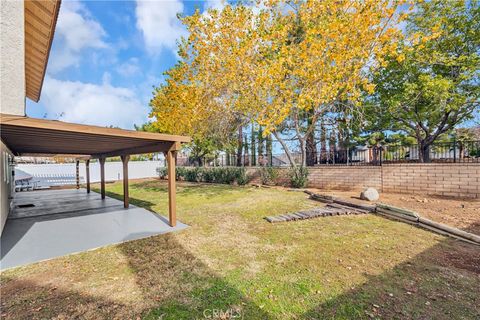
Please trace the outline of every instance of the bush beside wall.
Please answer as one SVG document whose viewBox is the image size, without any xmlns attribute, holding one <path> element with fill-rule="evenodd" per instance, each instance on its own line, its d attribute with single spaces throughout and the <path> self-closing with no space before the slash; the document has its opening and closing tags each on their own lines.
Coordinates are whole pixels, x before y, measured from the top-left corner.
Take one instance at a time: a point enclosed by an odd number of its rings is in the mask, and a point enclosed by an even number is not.
<svg viewBox="0 0 480 320">
<path fill-rule="evenodd" d="M 193 182 L 205 182 L 209 183 L 232 184 L 244 185 L 248 183 L 250 179 L 249 178 L 246 169 L 242 167 L 220 167 L 214 168 L 192 167 L 194 168 L 186 167 L 176 167 L 176 180 L 179 180 Z M 164 179 L 168 177 L 167 168 L 161 167 L 157 169 L 160 179 Z"/>
</svg>

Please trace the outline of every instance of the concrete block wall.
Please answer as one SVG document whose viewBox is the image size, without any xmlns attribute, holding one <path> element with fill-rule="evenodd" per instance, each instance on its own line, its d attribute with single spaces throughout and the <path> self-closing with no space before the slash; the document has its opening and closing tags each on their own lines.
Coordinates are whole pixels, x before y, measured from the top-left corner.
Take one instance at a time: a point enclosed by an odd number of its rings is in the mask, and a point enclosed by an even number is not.
<svg viewBox="0 0 480 320">
<path fill-rule="evenodd" d="M 474 164 L 463 164 L 395 164 L 382 166 L 383 176 L 383 192 L 413 193 L 419 193 L 453 197 L 472 198 L 480 198 L 480 163 Z"/>
<path fill-rule="evenodd" d="M 374 187 L 381 191 L 382 181 L 382 168 L 375 166 L 353 166 L 349 167 L 345 166 L 323 166 L 325 167 L 309 168 L 308 187 L 324 189 L 353 190 L 360 190 L 366 187 Z"/>
<path fill-rule="evenodd" d="M 374 187 L 380 191 L 387 192 L 436 195 L 463 198 L 480 198 L 480 163 L 460 164 L 391 164 L 380 166 L 326 166 L 309 168 L 308 187 L 322 189 L 345 190 L 353 190 L 360 191 L 366 187 Z M 289 185 L 288 168 L 279 168 L 280 172 L 277 185 Z M 251 168 L 247 170 L 254 178 L 252 183 L 261 183 L 257 168 Z"/>
</svg>

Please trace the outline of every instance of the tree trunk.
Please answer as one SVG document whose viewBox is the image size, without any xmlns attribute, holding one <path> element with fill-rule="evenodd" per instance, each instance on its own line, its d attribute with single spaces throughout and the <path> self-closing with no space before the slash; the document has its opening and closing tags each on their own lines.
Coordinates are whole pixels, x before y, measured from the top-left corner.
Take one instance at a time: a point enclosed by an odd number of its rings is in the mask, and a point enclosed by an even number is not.
<svg viewBox="0 0 480 320">
<path fill-rule="evenodd" d="M 238 167 L 242 166 L 242 160 L 243 142 L 243 128 L 241 125 L 239 128 L 238 134 L 238 138 L 237 155 L 237 165 Z"/>
<path fill-rule="evenodd" d="M 279 136 L 277 132 L 273 132 L 273 133 L 276 138 L 280 143 L 286 154 L 291 166 L 294 167 L 296 167 L 296 164 L 294 160 L 288 147 L 284 141 Z M 304 148 L 303 149 L 304 151 Z"/>
<path fill-rule="evenodd" d="M 268 163 L 271 167 L 273 165 L 273 161 L 272 146 L 272 138 L 271 134 L 267 134 L 269 135 L 266 138 L 266 147 L 267 165 Z"/>
<path fill-rule="evenodd" d="M 261 126 L 260 125 L 258 132 L 257 152 L 258 154 L 258 164 L 263 166 L 265 163 L 264 150 L 264 146 L 263 131 Z"/>
<path fill-rule="evenodd" d="M 338 144 L 338 159 L 337 159 L 339 163 L 347 163 L 346 144 L 345 134 L 344 129 L 340 127 L 338 130 L 337 138 Z"/>
<path fill-rule="evenodd" d="M 419 147 L 419 153 L 420 161 L 423 163 L 429 163 L 430 161 L 430 149 L 431 143 L 429 143 L 424 140 L 420 142 Z"/>
<path fill-rule="evenodd" d="M 335 132 L 332 128 L 332 132 L 330 133 L 329 142 L 329 146 L 330 162 L 334 164 L 336 161 L 336 143 Z"/>
<path fill-rule="evenodd" d="M 299 137 L 298 139 L 299 141 L 301 153 L 301 166 L 306 166 L 307 158 L 306 142 L 305 139 Z"/>
<path fill-rule="evenodd" d="M 245 137 L 244 146 L 244 157 L 243 162 L 244 160 L 244 166 L 250 166 L 249 153 L 248 139 L 246 135 Z"/>
<path fill-rule="evenodd" d="M 327 139 L 326 135 L 327 135 L 325 127 L 323 123 L 323 121 L 320 125 L 321 136 L 320 137 L 320 163 L 325 164 L 327 161 L 327 156 L 326 158 L 327 152 Z"/>
<path fill-rule="evenodd" d="M 317 160 L 317 154 L 315 136 L 315 130 L 311 130 L 311 132 L 307 135 L 306 140 L 306 165 L 309 166 L 313 166 L 316 164 Z M 309 115 L 308 122 L 308 126 L 314 125 L 316 125 L 312 123 L 312 115 Z"/>
<path fill-rule="evenodd" d="M 252 159 L 251 163 L 253 167 L 254 166 L 256 165 L 256 152 L 255 135 L 256 137 L 254 125 L 252 123 L 251 136 L 251 155 Z"/>
<path fill-rule="evenodd" d="M 313 166 L 316 164 L 317 160 L 317 155 L 316 144 L 315 140 L 314 131 L 313 131 L 307 136 L 306 143 L 306 165 L 309 166 Z"/>
</svg>

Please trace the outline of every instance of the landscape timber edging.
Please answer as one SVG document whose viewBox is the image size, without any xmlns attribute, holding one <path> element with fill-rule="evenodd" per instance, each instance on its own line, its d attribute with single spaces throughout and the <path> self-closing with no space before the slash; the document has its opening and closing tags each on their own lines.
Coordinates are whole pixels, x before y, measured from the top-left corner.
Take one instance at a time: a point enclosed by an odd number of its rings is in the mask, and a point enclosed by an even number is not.
<svg viewBox="0 0 480 320">
<path fill-rule="evenodd" d="M 418 214 L 417 212 L 381 203 L 372 206 L 355 204 L 341 199 L 335 196 L 318 194 L 305 189 L 305 193 L 309 194 L 311 199 L 327 203 L 336 203 L 365 209 L 374 208 L 369 212 L 374 212 L 382 216 L 417 226 L 439 234 L 449 236 L 476 245 L 480 245 L 480 236 L 443 224 L 425 218 Z"/>
</svg>

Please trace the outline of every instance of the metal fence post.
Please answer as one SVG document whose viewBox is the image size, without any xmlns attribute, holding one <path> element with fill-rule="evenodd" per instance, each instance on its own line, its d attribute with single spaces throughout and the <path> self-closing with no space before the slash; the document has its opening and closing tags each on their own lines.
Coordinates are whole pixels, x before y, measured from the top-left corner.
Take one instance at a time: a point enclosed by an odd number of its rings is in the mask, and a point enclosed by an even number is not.
<svg viewBox="0 0 480 320">
<path fill-rule="evenodd" d="M 454 135 L 453 144 L 453 151 L 454 159 L 454 163 L 456 163 L 456 138 Z"/>
</svg>

